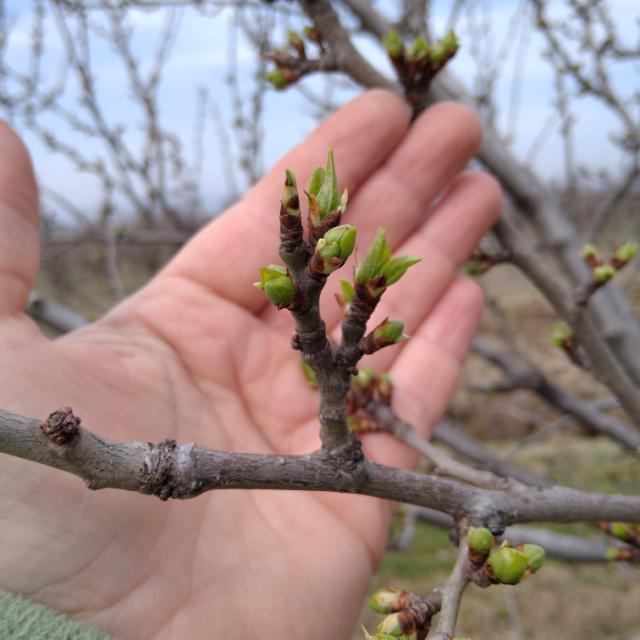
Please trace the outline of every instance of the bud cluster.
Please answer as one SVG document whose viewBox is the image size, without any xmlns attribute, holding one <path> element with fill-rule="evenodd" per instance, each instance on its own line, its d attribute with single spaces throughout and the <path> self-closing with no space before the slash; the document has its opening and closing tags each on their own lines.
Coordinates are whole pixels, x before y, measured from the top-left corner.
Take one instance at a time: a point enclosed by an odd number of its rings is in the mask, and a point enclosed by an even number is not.
<svg viewBox="0 0 640 640">
<path fill-rule="evenodd" d="M 599 521 L 597 524 L 600 529 L 619 540 L 633 546 L 640 548 L 640 523 L 610 522 Z"/>
<path fill-rule="evenodd" d="M 534 544 L 527 544 L 511 545 L 506 541 L 495 547 L 495 539 L 489 530 L 483 527 L 476 528 L 470 527 L 467 537 L 469 562 L 473 566 L 475 575 L 471 577 L 480 583 L 499 584 L 516 585 L 524 578 L 536 572 L 542 567 L 545 557 L 545 552 L 543 548 Z"/>
<path fill-rule="evenodd" d="M 591 271 L 591 280 L 577 292 L 576 301 L 579 306 L 585 305 L 590 297 L 597 290 L 615 277 L 617 273 L 625 267 L 633 259 L 640 249 L 640 244 L 636 242 L 626 242 L 615 250 L 610 257 L 608 261 L 604 261 L 601 257 L 600 252 L 596 246 L 592 244 L 587 244 L 582 247 L 581 252 L 581 256 Z"/>
<path fill-rule="evenodd" d="M 563 323 L 556 325 L 553 329 L 551 339 L 551 343 L 555 346 L 563 350 L 572 362 L 583 368 L 588 368 L 579 349 L 573 330 L 569 325 Z"/>
<path fill-rule="evenodd" d="M 386 614 L 385 618 L 378 624 L 375 635 L 371 635 L 363 628 L 364 638 L 371 640 L 424 640 L 429 632 L 432 617 L 437 611 L 436 606 L 414 594 L 403 590 L 391 587 L 377 590 L 369 599 L 369 607 L 377 613 Z"/>
<path fill-rule="evenodd" d="M 309 60 L 306 48 L 309 44 L 317 45 L 324 53 L 324 43 L 316 29 L 310 26 L 305 26 L 302 35 L 290 29 L 287 34 L 287 45 L 265 55 L 265 57 L 275 63 L 276 67 L 265 75 L 265 79 L 277 90 L 284 90 L 297 81 L 302 76 L 318 69 L 318 60 Z"/>
<path fill-rule="evenodd" d="M 424 37 L 419 36 L 407 47 L 396 31 L 391 31 L 383 40 L 383 44 L 396 71 L 400 80 L 405 88 L 406 94 L 412 104 L 417 103 L 420 95 L 424 94 L 435 76 L 456 53 L 459 47 L 458 38 L 451 29 L 442 39 L 429 44 Z"/>
<path fill-rule="evenodd" d="M 360 434 L 378 430 L 378 426 L 375 420 L 367 410 L 367 405 L 373 401 L 380 404 L 390 405 L 393 391 L 393 385 L 390 375 L 385 372 L 378 374 L 371 368 L 362 368 L 351 378 L 351 389 L 347 396 L 346 408 L 347 418 L 347 425 L 353 433 Z"/>
<path fill-rule="evenodd" d="M 495 265 L 504 263 L 509 261 L 509 257 L 508 253 L 503 251 L 501 252 L 490 253 L 479 247 L 472 252 L 472 254 L 467 262 L 465 269 L 466 273 L 471 276 L 479 276 L 484 274 L 490 270 Z"/>
</svg>

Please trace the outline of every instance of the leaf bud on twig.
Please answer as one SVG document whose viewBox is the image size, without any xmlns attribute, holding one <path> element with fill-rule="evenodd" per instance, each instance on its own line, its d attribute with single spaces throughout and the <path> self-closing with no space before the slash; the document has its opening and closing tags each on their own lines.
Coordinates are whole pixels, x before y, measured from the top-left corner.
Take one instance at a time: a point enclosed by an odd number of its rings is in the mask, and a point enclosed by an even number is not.
<svg viewBox="0 0 640 640">
<path fill-rule="evenodd" d="M 311 260 L 309 267 L 312 274 L 316 275 L 320 274 L 327 275 L 341 267 L 352 253 L 355 244 L 356 234 L 356 229 L 352 226 L 347 224 L 345 225 L 340 225 L 329 230 L 316 244 L 314 255 Z"/>
<path fill-rule="evenodd" d="M 580 252 L 581 256 L 589 268 L 593 269 L 601 264 L 600 254 L 598 248 L 594 244 L 588 243 L 583 246 Z"/>
<path fill-rule="evenodd" d="M 611 280 L 616 274 L 616 269 L 610 264 L 601 264 L 593 269 L 592 274 L 594 282 L 600 285 L 604 284 Z"/>
<path fill-rule="evenodd" d="M 618 270 L 622 268 L 635 257 L 640 249 L 640 244 L 637 242 L 626 242 L 615 251 L 611 261 L 613 266 Z"/>
<path fill-rule="evenodd" d="M 378 625 L 376 631 L 376 639 L 389 637 L 395 640 L 414 640 L 416 637 L 415 628 L 411 620 L 405 620 L 402 612 L 396 612 L 385 617 Z"/>
<path fill-rule="evenodd" d="M 421 36 L 418 36 L 410 47 L 407 53 L 407 60 L 412 61 L 420 61 L 426 58 L 429 52 L 429 49 L 426 42 L 425 38 Z"/>
<path fill-rule="evenodd" d="M 527 557 L 520 551 L 509 546 L 505 541 L 498 549 L 490 554 L 489 559 L 489 564 L 496 580 L 500 583 L 514 585 L 520 582 L 524 576 L 528 568 Z"/>
<path fill-rule="evenodd" d="M 530 572 L 534 573 L 540 569 L 544 563 L 546 555 L 544 548 L 538 545 L 530 543 L 525 543 L 515 547 L 525 555 Z"/>
<path fill-rule="evenodd" d="M 411 595 L 407 591 L 397 588 L 392 587 L 388 588 L 382 588 L 375 591 L 369 599 L 368 603 L 370 608 L 377 613 L 388 614 L 398 612 L 405 608 L 410 603 Z"/>
<path fill-rule="evenodd" d="M 385 319 L 366 336 L 361 340 L 360 347 L 364 354 L 371 354 L 385 347 L 401 342 L 408 337 L 404 334 L 404 323 L 400 321 Z"/>
<path fill-rule="evenodd" d="M 261 278 L 259 282 L 254 283 L 254 286 L 264 291 L 268 300 L 280 308 L 288 307 L 296 298 L 296 289 L 292 279 L 286 272 L 285 268 L 278 265 L 270 265 L 259 269 Z"/>
<path fill-rule="evenodd" d="M 429 50 L 429 57 L 432 64 L 436 65 L 440 65 L 445 63 L 455 55 L 459 48 L 459 41 L 454 31 L 450 29 L 445 36 L 441 40 L 434 43 Z"/>
<path fill-rule="evenodd" d="M 387 36 L 383 37 L 382 41 L 385 48 L 389 55 L 393 59 L 401 59 L 404 55 L 404 45 L 398 34 L 394 29 Z"/>
<path fill-rule="evenodd" d="M 312 174 L 307 194 L 309 201 L 309 218 L 313 227 L 319 227 L 328 215 L 334 213 L 343 213 L 346 208 L 348 196 L 346 189 L 341 196 L 339 192 L 332 149 L 328 153 L 326 166 L 317 168 Z"/>
<path fill-rule="evenodd" d="M 266 73 L 264 77 L 274 88 L 278 90 L 282 90 L 288 87 L 291 82 L 289 75 L 286 70 L 281 68 L 277 68 L 273 70 Z"/>
<path fill-rule="evenodd" d="M 471 527 L 467 535 L 467 541 L 469 549 L 469 561 L 475 566 L 480 566 L 485 562 L 489 554 L 495 543 L 495 539 L 491 532 L 486 527 Z"/>
</svg>

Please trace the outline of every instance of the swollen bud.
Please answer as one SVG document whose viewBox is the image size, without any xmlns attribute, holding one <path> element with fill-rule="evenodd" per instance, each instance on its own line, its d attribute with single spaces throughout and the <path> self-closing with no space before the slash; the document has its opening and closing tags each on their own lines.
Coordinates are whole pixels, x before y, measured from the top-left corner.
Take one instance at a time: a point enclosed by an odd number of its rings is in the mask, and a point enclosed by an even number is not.
<svg viewBox="0 0 640 640">
<path fill-rule="evenodd" d="M 556 325 L 553 329 L 551 340 L 552 344 L 558 347 L 563 348 L 567 346 L 568 342 L 573 339 L 573 332 L 572 328 L 564 324 L 559 324 L 561 325 Z"/>
<path fill-rule="evenodd" d="M 341 196 L 338 189 L 337 179 L 334 162 L 333 151 L 329 150 L 327 161 L 325 168 L 319 167 L 313 172 L 308 189 L 309 203 L 309 213 L 312 225 L 318 227 L 321 223 L 330 213 L 337 212 L 342 212 L 346 209 L 347 199 L 346 190 Z"/>
<path fill-rule="evenodd" d="M 351 254 L 355 245 L 356 231 L 354 227 L 350 225 L 340 225 L 331 229 L 316 243 L 315 254 L 313 262 L 313 269 L 316 273 L 329 274 L 341 267 Z"/>
<path fill-rule="evenodd" d="M 409 629 L 409 634 L 404 632 L 400 613 L 396 612 L 389 615 L 378 624 L 376 631 L 376 638 L 388 636 L 395 639 L 400 638 L 403 640 L 408 640 L 414 636 Z"/>
<path fill-rule="evenodd" d="M 635 257 L 640 249 L 640 244 L 637 242 L 626 242 L 615 251 L 614 256 L 615 260 L 619 263 L 618 269 L 619 268 L 625 265 L 632 259 Z"/>
<path fill-rule="evenodd" d="M 467 535 L 467 541 L 469 549 L 469 558 L 472 563 L 477 566 L 482 565 L 488 556 L 495 543 L 495 539 L 490 530 L 484 527 L 471 527 Z"/>
<path fill-rule="evenodd" d="M 289 84 L 289 80 L 285 72 L 281 69 L 275 69 L 265 74 L 265 80 L 272 84 L 275 89 L 281 90 L 286 88 Z"/>
<path fill-rule="evenodd" d="M 429 54 L 430 61 L 434 64 L 441 64 L 445 63 L 455 55 L 459 48 L 459 42 L 454 30 L 450 30 L 439 42 L 437 42 L 430 47 Z"/>
<path fill-rule="evenodd" d="M 404 46 L 398 34 L 394 29 L 389 34 L 382 39 L 383 44 L 388 53 L 391 58 L 402 58 L 404 51 Z"/>
<path fill-rule="evenodd" d="M 287 169 L 285 172 L 285 181 L 281 203 L 284 210 L 288 215 L 296 218 L 300 218 L 300 212 L 296 178 L 292 171 Z"/>
<path fill-rule="evenodd" d="M 360 347 L 364 354 L 371 354 L 383 348 L 400 342 L 408 337 L 403 334 L 404 327 L 404 323 L 400 321 L 386 319 L 383 321 L 361 340 Z"/>
<path fill-rule="evenodd" d="M 418 36 L 407 52 L 407 59 L 410 61 L 418 61 L 422 60 L 426 57 L 428 53 L 428 49 L 426 41 L 423 36 Z"/>
<path fill-rule="evenodd" d="M 580 254 L 583 259 L 588 260 L 599 260 L 599 253 L 597 247 L 593 244 L 589 243 L 584 245 L 581 249 Z"/>
<path fill-rule="evenodd" d="M 370 608 L 377 613 L 388 614 L 401 611 L 408 604 L 408 592 L 395 588 L 381 588 L 375 592 L 369 599 L 368 603 Z"/>
<path fill-rule="evenodd" d="M 616 274 L 616 270 L 614 266 L 609 264 L 601 264 L 593 269 L 592 274 L 594 281 L 600 284 L 604 284 L 611 280 Z"/>
<path fill-rule="evenodd" d="M 514 585 L 520 582 L 528 568 L 527 558 L 522 552 L 508 546 L 503 546 L 489 555 L 489 563 L 497 580 L 501 583 L 505 584 Z"/>
<path fill-rule="evenodd" d="M 632 527 L 630 524 L 622 522 L 612 522 L 610 526 L 610 531 L 611 535 L 620 540 L 626 542 L 631 540 L 633 536 L 632 533 Z"/>
<path fill-rule="evenodd" d="M 385 320 L 383 323 L 374 329 L 374 336 L 377 340 L 384 341 L 388 341 L 391 343 L 395 343 L 404 339 L 405 337 L 403 333 L 404 327 L 404 323 L 396 320 Z"/>
<path fill-rule="evenodd" d="M 519 546 L 518 549 L 525 555 L 529 570 L 533 573 L 539 570 L 543 565 L 546 555 L 544 548 L 535 544 L 527 543 Z"/>
<path fill-rule="evenodd" d="M 296 297 L 296 291 L 295 286 L 291 277 L 287 275 L 285 269 L 278 265 L 271 265 L 259 269 L 261 278 L 259 282 L 254 283 L 254 286 L 264 291 L 267 299 L 275 305 L 281 308 L 289 306 Z"/>
</svg>

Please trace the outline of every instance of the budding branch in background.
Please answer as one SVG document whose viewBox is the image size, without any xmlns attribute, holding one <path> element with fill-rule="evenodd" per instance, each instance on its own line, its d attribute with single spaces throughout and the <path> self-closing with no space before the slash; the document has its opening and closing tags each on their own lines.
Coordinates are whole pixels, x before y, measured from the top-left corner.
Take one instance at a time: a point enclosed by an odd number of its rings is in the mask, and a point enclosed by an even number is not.
<svg viewBox="0 0 640 640">
<path fill-rule="evenodd" d="M 329 151 L 326 166 L 315 170 L 308 188 L 308 232 L 305 241 L 296 176 L 287 170 L 280 210 L 280 256 L 285 264 L 262 267 L 257 285 L 279 309 L 288 309 L 296 324 L 292 347 L 301 351 L 307 372 L 320 392 L 319 420 L 322 450 L 302 456 L 246 454 L 213 451 L 194 444 L 179 445 L 171 439 L 158 443 L 114 443 L 88 432 L 69 407 L 54 412 L 43 422 L 0 411 L 0 451 L 66 470 L 83 478 L 91 489 L 118 488 L 159 496 L 161 500 L 193 498 L 208 490 L 223 488 L 309 490 L 357 493 L 414 504 L 449 514 L 457 524 L 460 547 L 457 565 L 446 583 L 428 598 L 411 597 L 410 605 L 389 615 L 380 625 L 375 638 L 400 637 L 411 640 L 425 639 L 435 612 L 441 612 L 434 637 L 449 638 L 453 632 L 462 591 L 470 581 L 484 587 L 495 582 L 514 584 L 536 569 L 528 555 L 536 545 L 512 546 L 505 542 L 481 559 L 467 555 L 464 537 L 470 524 L 481 529 L 492 540 L 513 522 L 586 520 L 611 522 L 611 532 L 634 545 L 638 536 L 636 525 L 629 524 L 640 512 L 640 497 L 586 493 L 562 487 L 533 488 L 483 472 L 466 468 L 425 441 L 390 409 L 392 386 L 389 378 L 356 371 L 361 356 L 404 340 L 402 322 L 385 320 L 367 334 L 367 322 L 388 286 L 394 285 L 419 258 L 412 256 L 392 257 L 383 228 L 377 231 L 368 253 L 355 270 L 354 283 L 343 282 L 341 301 L 345 314 L 340 345 L 334 346 L 328 338 L 319 307 L 320 294 L 329 275 L 344 265 L 355 247 L 356 230 L 341 221 L 349 198 L 339 191 L 333 156 Z M 367 411 L 375 429 L 385 429 L 413 447 L 434 463 L 438 472 L 455 477 L 455 481 L 380 465 L 365 459 L 358 438 L 349 429 L 347 409 Z"/>
</svg>

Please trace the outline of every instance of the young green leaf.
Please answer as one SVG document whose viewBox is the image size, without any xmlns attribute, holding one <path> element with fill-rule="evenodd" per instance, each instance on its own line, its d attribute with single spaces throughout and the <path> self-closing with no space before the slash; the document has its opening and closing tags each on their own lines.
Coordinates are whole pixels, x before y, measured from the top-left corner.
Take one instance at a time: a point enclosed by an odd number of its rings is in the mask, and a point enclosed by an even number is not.
<svg viewBox="0 0 640 640">
<path fill-rule="evenodd" d="M 355 292 L 353 286 L 350 282 L 345 280 L 340 281 L 341 294 L 344 301 L 349 304 L 354 300 Z"/>
<path fill-rule="evenodd" d="M 382 270 L 381 275 L 383 275 L 387 286 L 394 284 L 403 276 L 410 267 L 421 261 L 419 257 L 408 255 L 391 258 Z"/>
<path fill-rule="evenodd" d="M 380 227 L 377 231 L 368 253 L 366 257 L 358 267 L 356 273 L 356 282 L 363 285 L 381 274 L 384 267 L 389 261 L 391 251 L 386 239 L 385 230 Z"/>
<path fill-rule="evenodd" d="M 398 34 L 394 29 L 386 36 L 382 40 L 384 46 L 388 53 L 392 58 L 399 58 L 403 55 L 404 51 L 404 46 Z"/>
</svg>

